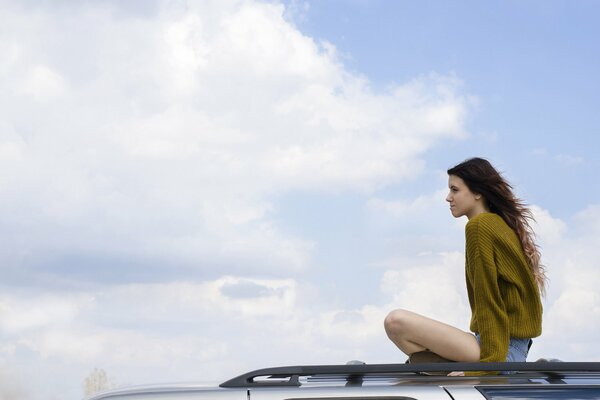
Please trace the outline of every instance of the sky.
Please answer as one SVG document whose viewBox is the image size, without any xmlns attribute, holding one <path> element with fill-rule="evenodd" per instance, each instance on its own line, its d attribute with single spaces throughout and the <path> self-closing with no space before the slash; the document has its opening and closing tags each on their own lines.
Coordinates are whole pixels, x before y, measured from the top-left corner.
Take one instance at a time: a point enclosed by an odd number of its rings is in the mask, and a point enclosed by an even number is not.
<svg viewBox="0 0 600 400">
<path fill-rule="evenodd" d="M 558 358 L 570 361 L 598 361 L 600 321 L 600 187 L 597 183 L 600 119 L 596 106 L 600 103 L 598 1 L 338 1 L 167 0 L 137 1 L 1 1 L 0 11 L 0 399 L 81 399 L 85 380 L 96 368 L 105 371 L 111 387 L 175 381 L 220 382 L 251 369 L 295 364 L 339 364 L 355 358 L 371 363 L 404 362 L 405 358 L 387 339 L 381 321 L 394 308 L 407 308 L 468 330 L 469 311 L 464 280 L 464 219 L 453 219 L 445 202 L 448 168 L 471 156 L 486 157 L 502 172 L 536 216 L 535 228 L 550 281 L 544 304 L 543 335 L 535 340 L 529 358 Z"/>
</svg>

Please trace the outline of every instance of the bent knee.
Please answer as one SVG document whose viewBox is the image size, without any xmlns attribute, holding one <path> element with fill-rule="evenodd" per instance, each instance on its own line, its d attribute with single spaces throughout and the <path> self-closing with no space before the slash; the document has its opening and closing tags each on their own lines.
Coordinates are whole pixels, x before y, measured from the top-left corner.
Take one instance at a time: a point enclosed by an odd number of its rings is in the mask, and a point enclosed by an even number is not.
<svg viewBox="0 0 600 400">
<path fill-rule="evenodd" d="M 471 362 L 479 362 L 480 360 L 480 347 L 479 343 L 474 343 L 473 345 L 469 346 L 467 350 L 465 351 L 464 360 L 460 360 L 458 361 Z"/>
<path fill-rule="evenodd" d="M 399 332 L 403 330 L 406 326 L 406 324 L 409 318 L 411 313 L 409 311 L 402 309 L 397 309 L 392 311 L 385 317 L 384 322 L 384 327 L 387 332 Z"/>
</svg>

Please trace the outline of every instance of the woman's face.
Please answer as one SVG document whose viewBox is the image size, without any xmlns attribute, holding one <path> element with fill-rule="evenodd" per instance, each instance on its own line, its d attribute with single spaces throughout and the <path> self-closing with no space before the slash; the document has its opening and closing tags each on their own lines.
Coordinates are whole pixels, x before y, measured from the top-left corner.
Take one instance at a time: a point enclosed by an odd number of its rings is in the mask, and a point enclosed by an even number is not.
<svg viewBox="0 0 600 400">
<path fill-rule="evenodd" d="M 483 202 L 480 195 L 472 193 L 464 182 L 460 177 L 453 175 L 449 175 L 448 185 L 449 187 L 449 193 L 446 199 L 449 202 L 452 215 L 457 218 L 466 215 L 469 219 L 474 216 L 484 211 Z"/>
</svg>

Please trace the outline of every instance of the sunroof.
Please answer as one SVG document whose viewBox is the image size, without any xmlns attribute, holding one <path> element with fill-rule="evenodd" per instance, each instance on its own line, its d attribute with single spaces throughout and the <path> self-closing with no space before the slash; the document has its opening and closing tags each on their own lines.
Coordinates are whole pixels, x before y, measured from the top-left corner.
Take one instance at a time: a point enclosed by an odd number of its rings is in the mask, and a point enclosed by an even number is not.
<svg viewBox="0 0 600 400">
<path fill-rule="evenodd" d="M 600 400 L 600 387 L 579 387 L 571 386 L 551 387 L 543 386 L 541 387 L 520 387 L 516 388 L 504 387 L 500 388 L 486 387 L 478 387 L 478 390 L 489 400 L 525 400 L 544 399 L 551 400 L 555 399 L 586 400 Z"/>
</svg>

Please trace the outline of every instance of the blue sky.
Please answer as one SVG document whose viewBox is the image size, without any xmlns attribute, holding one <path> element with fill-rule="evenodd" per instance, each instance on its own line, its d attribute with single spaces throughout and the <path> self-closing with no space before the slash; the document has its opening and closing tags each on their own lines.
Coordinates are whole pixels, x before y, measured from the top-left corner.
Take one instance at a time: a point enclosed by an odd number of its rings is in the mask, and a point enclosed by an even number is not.
<svg viewBox="0 0 600 400">
<path fill-rule="evenodd" d="M 462 83 L 462 90 L 478 98 L 478 104 L 467 123 L 472 136 L 467 140 L 438 146 L 426 155 L 426 159 L 433 167 L 442 168 L 453 165 L 458 159 L 481 153 L 504 167 L 515 182 L 523 183 L 523 191 L 529 191 L 528 201 L 548 207 L 562 217 L 567 217 L 587 204 L 589 198 L 599 198 L 598 185 L 589 185 L 598 166 L 596 155 L 600 122 L 596 107 L 600 99 L 597 71 L 599 62 L 596 19 L 599 8 L 597 2 L 583 1 L 576 4 L 562 1 L 538 1 L 480 2 L 472 1 L 444 2 L 328 1 L 324 2 L 308 2 L 308 9 L 297 20 L 298 27 L 308 35 L 332 42 L 343 56 L 345 65 L 350 69 L 367 76 L 374 88 L 381 91 L 394 82 L 403 82 L 427 73 L 454 74 Z M 587 191 L 585 196 L 572 196 L 569 190 L 548 191 L 559 182 L 560 186 Z"/>
<path fill-rule="evenodd" d="M 595 155 L 599 147 L 600 120 L 595 109 L 600 100 L 598 75 L 594 73 L 599 66 L 598 26 L 594 23 L 600 7 L 595 2 L 581 2 L 576 5 L 561 1 L 539 2 L 462 2 L 311 1 L 287 3 L 296 12 L 291 19 L 305 35 L 334 44 L 347 69 L 367 77 L 374 91 L 386 91 L 391 85 L 429 74 L 451 75 L 460 81 L 460 89 L 476 99 L 466 124 L 470 135 L 467 139 L 441 141 L 422 157 L 432 170 L 445 169 L 464 159 L 475 155 L 488 158 L 503 170 L 518 192 L 527 202 L 549 209 L 554 216 L 568 219 L 600 196 L 600 186 L 592 183 L 599 164 Z M 350 205 L 353 201 L 345 194 L 324 202 L 322 195 L 304 210 L 318 210 L 329 226 L 325 231 L 338 231 L 332 238 L 321 237 L 319 242 L 327 241 L 325 258 L 343 259 L 347 248 L 378 246 L 367 235 L 358 237 L 356 233 L 367 232 L 363 214 L 357 211 L 361 200 L 354 200 L 354 212 Z M 377 193 L 388 198 L 410 198 L 415 192 L 435 190 L 440 182 L 421 176 L 398 185 L 390 184 Z M 351 220 L 336 215 L 354 215 Z M 377 248 L 372 257 L 382 249 Z"/>
<path fill-rule="evenodd" d="M 536 228 L 551 281 L 545 302 L 544 335 L 537 340 L 529 358 L 552 357 L 575 361 L 596 360 L 599 324 L 600 194 L 596 180 L 598 139 L 598 2 L 526 2 L 241 1 L 31 2 L 0 1 L 0 260 L 0 395 L 29 399 L 74 399 L 82 397 L 82 382 L 96 367 L 105 370 L 113 386 L 169 381 L 221 381 L 246 370 L 272 365 L 342 363 L 354 358 L 373 363 L 405 361 L 383 334 L 382 319 L 392 308 L 407 308 L 467 329 L 469 314 L 464 284 L 464 220 L 453 220 L 445 202 L 448 167 L 472 156 L 488 157 L 512 182 L 518 195 L 531 205 L 538 222 Z"/>
</svg>

